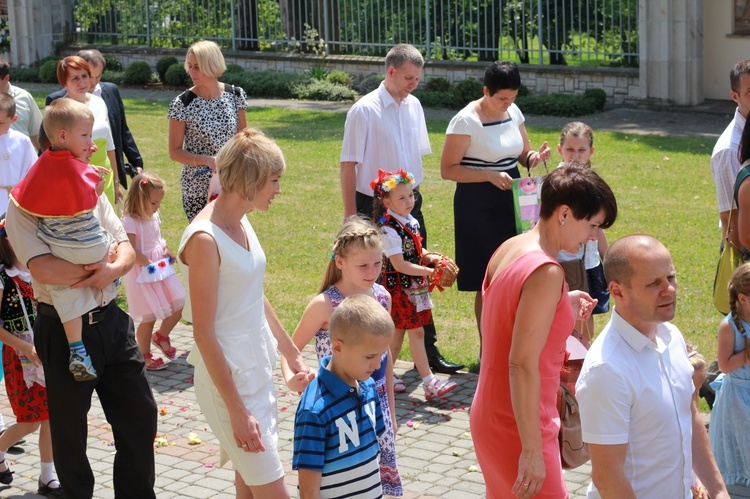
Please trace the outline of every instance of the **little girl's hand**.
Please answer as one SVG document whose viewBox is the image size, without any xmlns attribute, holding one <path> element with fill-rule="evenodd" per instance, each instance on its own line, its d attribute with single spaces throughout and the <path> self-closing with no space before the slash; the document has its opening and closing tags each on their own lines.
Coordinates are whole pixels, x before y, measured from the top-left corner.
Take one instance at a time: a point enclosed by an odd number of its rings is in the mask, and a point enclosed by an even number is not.
<svg viewBox="0 0 750 499">
<path fill-rule="evenodd" d="M 303 392 L 316 376 L 316 372 L 310 371 L 308 372 L 300 372 L 296 374 L 291 378 L 286 383 L 289 389 L 296 392 L 300 394 Z"/>
</svg>

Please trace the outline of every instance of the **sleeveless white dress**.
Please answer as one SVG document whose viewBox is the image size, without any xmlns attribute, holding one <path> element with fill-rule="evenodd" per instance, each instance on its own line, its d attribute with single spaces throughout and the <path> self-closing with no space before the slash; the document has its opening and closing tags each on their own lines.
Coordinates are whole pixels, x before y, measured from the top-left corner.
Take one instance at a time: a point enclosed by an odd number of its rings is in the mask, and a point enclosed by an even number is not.
<svg viewBox="0 0 750 499">
<path fill-rule="evenodd" d="M 215 334 L 223 352 L 234 382 L 245 405 L 259 423 L 266 452 L 254 453 L 245 452 L 236 445 L 227 408 L 209 374 L 196 345 L 186 360 L 195 366 L 194 380 L 196 397 L 206 420 L 221 444 L 221 467 L 230 459 L 247 485 L 263 485 L 277 480 L 285 475 L 277 450 L 278 434 L 278 415 L 273 374 L 277 361 L 277 341 L 273 336 L 265 316 L 263 284 L 266 262 L 265 255 L 248 220 L 243 218 L 242 223 L 249 247 L 249 251 L 239 245 L 218 227 L 207 220 L 195 221 L 188 226 L 183 234 L 179 249 L 178 258 L 185 279 L 189 282 L 189 268 L 181 259 L 183 249 L 192 236 L 199 232 L 206 232 L 216 241 L 220 258 Z M 190 265 L 200 265 L 199 261 Z M 191 307 L 199 306 L 191 303 Z"/>
</svg>

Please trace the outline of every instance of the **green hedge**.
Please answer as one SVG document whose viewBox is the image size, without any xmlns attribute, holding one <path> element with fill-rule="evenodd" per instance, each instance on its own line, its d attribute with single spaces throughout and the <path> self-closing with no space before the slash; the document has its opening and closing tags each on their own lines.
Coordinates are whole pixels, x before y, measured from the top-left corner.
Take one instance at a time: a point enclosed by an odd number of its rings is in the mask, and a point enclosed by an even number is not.
<svg viewBox="0 0 750 499">
<path fill-rule="evenodd" d="M 356 99 L 357 92 L 347 86 L 342 85 L 328 81 L 314 80 L 307 84 L 300 85 L 295 88 L 296 97 L 300 99 L 327 101 L 350 101 Z"/>
<path fill-rule="evenodd" d="M 148 63 L 144 61 L 137 61 L 128 66 L 123 75 L 123 83 L 127 85 L 143 85 L 151 82 L 152 78 L 152 72 Z"/>
<path fill-rule="evenodd" d="M 159 76 L 159 78 L 162 83 L 166 83 L 166 75 L 167 71 L 170 67 L 179 63 L 178 59 L 173 56 L 167 56 L 159 59 L 156 64 L 156 71 Z"/>
<path fill-rule="evenodd" d="M 191 82 L 190 78 L 185 71 L 184 66 L 178 63 L 174 63 L 166 70 L 165 75 L 163 82 L 169 85 L 178 86 L 188 86 Z"/>
</svg>

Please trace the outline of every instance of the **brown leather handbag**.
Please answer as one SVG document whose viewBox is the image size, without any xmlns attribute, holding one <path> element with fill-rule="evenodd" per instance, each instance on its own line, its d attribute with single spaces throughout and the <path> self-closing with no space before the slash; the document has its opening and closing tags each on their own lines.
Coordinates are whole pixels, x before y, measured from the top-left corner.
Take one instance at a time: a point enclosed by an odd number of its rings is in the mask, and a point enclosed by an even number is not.
<svg viewBox="0 0 750 499">
<path fill-rule="evenodd" d="M 575 384 L 582 370 L 583 359 L 569 360 L 567 351 L 561 372 L 561 381 L 558 392 L 557 401 L 557 407 L 560 417 L 561 425 L 558 437 L 560 446 L 561 461 L 563 469 L 571 469 L 579 467 L 590 459 L 588 445 L 583 441 L 580 415 L 578 403 L 575 397 Z M 572 336 L 576 337 L 588 351 L 590 345 L 578 330 L 574 330 Z"/>
</svg>

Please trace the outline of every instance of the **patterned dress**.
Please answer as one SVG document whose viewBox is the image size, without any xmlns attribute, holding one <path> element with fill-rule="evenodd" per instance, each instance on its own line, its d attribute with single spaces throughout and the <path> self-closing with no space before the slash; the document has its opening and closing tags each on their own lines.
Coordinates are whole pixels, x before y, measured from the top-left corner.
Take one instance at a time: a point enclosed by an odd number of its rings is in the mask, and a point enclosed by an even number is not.
<svg viewBox="0 0 750 499">
<path fill-rule="evenodd" d="M 46 388 L 37 382 L 32 383 L 29 387 L 24 375 L 24 367 L 15 349 L 5 344 L 2 348 L 3 367 L 7 396 L 18 423 L 45 421 L 49 419 L 47 401 Z M 1 268 L 0 273 L 0 281 L 2 285 L 2 299 L 0 303 L 0 317 L 3 327 L 9 332 L 17 336 L 23 336 L 31 331 L 36 313 L 35 302 L 30 282 L 30 275 L 20 272 L 14 268 Z M 22 298 L 31 324 L 27 324 L 20 302 Z M 18 289 L 22 293 L 20 298 Z M 34 340 L 29 334 L 29 339 Z"/>
<path fill-rule="evenodd" d="M 395 437 L 386 384 L 387 351 L 383 356 L 380 367 L 371 376 L 375 383 L 381 406 L 385 430 L 379 438 L 380 450 L 380 467 L 381 481 L 384 494 L 399 497 L 403 495 L 403 490 L 396 460 Z M 319 360 L 326 356 L 331 355 L 331 343 L 328 329 L 320 329 L 315 335 L 315 349 Z M 339 290 L 333 285 L 322 292 L 331 299 L 332 307 L 334 311 L 345 298 Z M 389 295 L 383 286 L 373 283 L 373 295 L 377 301 L 387 308 Z"/>
<path fill-rule="evenodd" d="M 225 91 L 217 99 L 203 99 L 188 89 L 173 100 L 168 111 L 168 119 L 185 122 L 184 148 L 187 152 L 198 155 L 215 156 L 223 145 L 239 131 L 238 111 L 247 109 L 247 96 L 242 88 L 225 84 Z M 180 179 L 181 183 L 183 207 L 189 222 L 207 205 L 209 184 L 213 172 L 207 165 L 183 165 Z"/>
</svg>

